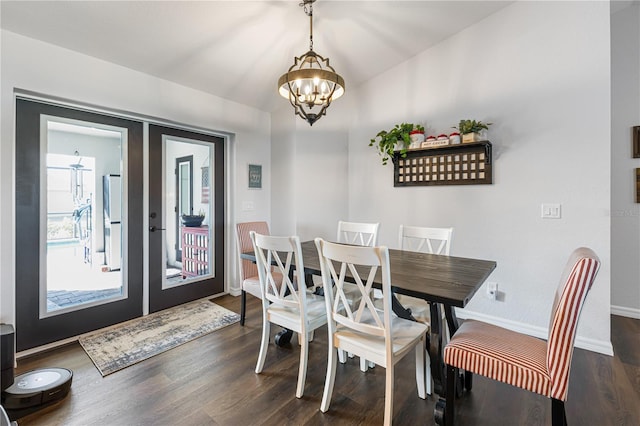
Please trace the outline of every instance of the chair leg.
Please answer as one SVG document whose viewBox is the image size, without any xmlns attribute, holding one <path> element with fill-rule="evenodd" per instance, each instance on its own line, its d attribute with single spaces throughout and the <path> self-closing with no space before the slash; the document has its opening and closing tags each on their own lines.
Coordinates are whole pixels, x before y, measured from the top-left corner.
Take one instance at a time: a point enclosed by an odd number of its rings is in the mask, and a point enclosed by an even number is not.
<svg viewBox="0 0 640 426">
<path fill-rule="evenodd" d="M 422 342 L 415 346 L 416 370 L 416 381 L 417 385 L 418 395 L 421 399 L 426 399 L 425 388 L 425 382 L 426 384 L 425 375 L 425 352 L 424 343 Z"/>
<path fill-rule="evenodd" d="M 336 373 L 337 363 L 337 352 L 335 347 L 331 344 L 329 344 L 328 359 L 327 372 L 321 405 L 321 411 L 324 412 L 328 411 L 331 399 L 334 386 Z"/>
<path fill-rule="evenodd" d="M 245 322 L 246 308 L 246 291 L 242 290 L 241 295 L 241 308 L 240 325 L 244 327 Z"/>
<path fill-rule="evenodd" d="M 366 359 L 362 357 L 360 357 L 360 369 L 362 372 L 366 372 L 368 368 L 368 363 Z"/>
<path fill-rule="evenodd" d="M 266 313 L 263 317 L 263 330 L 261 343 L 260 350 L 257 363 L 255 373 L 261 373 L 265 361 L 268 348 L 270 332 L 270 322 L 267 320 Z"/>
<path fill-rule="evenodd" d="M 394 366 L 392 361 L 388 360 L 386 367 L 386 374 L 385 397 L 384 426 L 390 426 L 392 423 L 393 414 L 394 384 Z"/>
<path fill-rule="evenodd" d="M 344 350 L 338 349 L 338 358 L 340 363 L 342 364 L 346 363 L 346 354 Z"/>
<path fill-rule="evenodd" d="M 552 398 L 552 426 L 567 426 L 566 412 L 565 411 L 564 401 Z"/>
<path fill-rule="evenodd" d="M 455 425 L 454 416 L 454 407 L 456 396 L 456 385 L 458 374 L 458 368 L 448 365 L 446 367 L 447 380 L 446 393 L 445 420 L 445 425 L 450 426 Z"/>
<path fill-rule="evenodd" d="M 308 355 L 309 344 L 308 333 L 304 332 L 298 334 L 298 337 L 301 342 L 301 353 L 300 355 L 298 380 L 297 384 L 296 395 L 297 398 L 301 398 L 303 395 L 306 378 Z"/>
<path fill-rule="evenodd" d="M 433 381 L 431 371 L 431 364 L 430 357 L 427 346 L 429 341 L 425 341 L 423 347 L 425 367 L 425 371 L 426 395 L 432 395 L 433 391 Z"/>
</svg>

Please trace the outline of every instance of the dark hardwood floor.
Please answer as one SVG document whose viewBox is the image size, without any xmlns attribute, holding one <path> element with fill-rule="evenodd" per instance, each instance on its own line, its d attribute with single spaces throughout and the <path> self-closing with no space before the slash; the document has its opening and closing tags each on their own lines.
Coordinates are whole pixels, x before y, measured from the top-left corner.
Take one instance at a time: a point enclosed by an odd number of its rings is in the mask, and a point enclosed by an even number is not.
<svg viewBox="0 0 640 426">
<path fill-rule="evenodd" d="M 295 339 L 290 347 L 280 348 L 271 343 L 263 373 L 255 375 L 254 370 L 260 343 L 261 315 L 259 300 L 249 296 L 247 321 L 244 327 L 235 324 L 103 378 L 78 343 L 19 360 L 17 374 L 39 367 L 64 367 L 74 371 L 73 384 L 69 395 L 63 401 L 17 420 L 20 426 L 35 425 L 318 425 L 326 424 L 339 425 L 382 424 L 385 374 L 380 366 L 361 374 L 356 358 L 339 367 L 330 410 L 324 414 L 319 411 L 325 376 L 327 343 L 326 328 L 320 329 L 311 345 L 305 393 L 302 399 L 295 398 L 299 350 Z M 578 349 L 574 353 L 568 400 L 566 406 L 569 425 L 640 425 L 640 320 L 612 316 L 612 338 L 615 356 L 610 357 Z M 551 425 L 551 402 L 544 397 L 477 376 L 472 390 L 456 402 L 457 421 L 458 425 Z M 396 365 L 394 408 L 394 423 L 398 425 L 433 424 L 434 395 L 424 400 L 418 398 L 415 384 L 412 355 Z M 239 313 L 239 297 L 225 296 L 214 301 Z"/>
</svg>

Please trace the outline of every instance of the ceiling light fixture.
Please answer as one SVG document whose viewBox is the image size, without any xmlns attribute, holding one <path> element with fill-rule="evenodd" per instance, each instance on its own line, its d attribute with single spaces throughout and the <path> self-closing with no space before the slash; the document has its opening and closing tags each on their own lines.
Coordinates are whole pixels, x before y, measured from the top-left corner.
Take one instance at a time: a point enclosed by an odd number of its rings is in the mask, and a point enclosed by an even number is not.
<svg viewBox="0 0 640 426">
<path fill-rule="evenodd" d="M 278 86 L 280 95 L 289 100 L 296 113 L 312 125 L 321 117 L 326 114 L 326 110 L 332 101 L 344 95 L 345 85 L 344 80 L 329 64 L 329 59 L 324 58 L 313 51 L 313 3 L 317 0 L 304 0 L 299 5 L 303 7 L 305 14 L 310 18 L 310 46 L 309 51 L 299 57 L 295 57 L 294 63 L 287 72 L 278 79 Z"/>
</svg>

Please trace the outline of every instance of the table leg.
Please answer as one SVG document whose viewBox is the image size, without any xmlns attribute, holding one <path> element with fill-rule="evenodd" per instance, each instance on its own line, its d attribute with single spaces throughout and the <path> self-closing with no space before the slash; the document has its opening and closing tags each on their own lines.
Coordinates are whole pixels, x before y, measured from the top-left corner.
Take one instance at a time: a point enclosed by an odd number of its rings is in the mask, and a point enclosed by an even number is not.
<svg viewBox="0 0 640 426">
<path fill-rule="evenodd" d="M 444 395 L 445 387 L 444 376 L 444 364 L 442 354 L 442 320 L 440 304 L 438 303 L 430 303 L 430 331 L 429 352 L 432 376 L 434 383 L 434 392 L 440 395 Z"/>
<path fill-rule="evenodd" d="M 395 294 L 392 294 L 392 309 L 395 314 L 399 317 L 404 319 L 408 319 L 413 321 L 417 320 L 412 316 L 411 311 L 405 308 L 401 304 L 398 300 Z"/>
<path fill-rule="evenodd" d="M 449 330 L 449 337 L 453 336 L 459 327 L 459 323 L 456 316 L 455 312 L 455 308 L 448 306 L 445 309 L 445 315 L 447 322 Z M 459 385 L 457 389 L 459 397 L 463 389 L 471 390 L 472 386 L 472 373 L 464 370 L 463 380 L 461 380 Z"/>
</svg>

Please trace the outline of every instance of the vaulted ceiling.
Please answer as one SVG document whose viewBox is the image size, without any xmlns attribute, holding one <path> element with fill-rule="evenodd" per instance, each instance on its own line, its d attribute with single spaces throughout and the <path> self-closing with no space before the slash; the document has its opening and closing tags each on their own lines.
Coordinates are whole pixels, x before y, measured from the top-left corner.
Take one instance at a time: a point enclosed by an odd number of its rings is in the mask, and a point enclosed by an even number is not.
<svg viewBox="0 0 640 426">
<path fill-rule="evenodd" d="M 299 1 L 14 1 L 1 0 L 1 28 L 32 38 L 37 39 L 266 111 L 278 108 L 285 101 L 277 95 L 277 79 L 293 64 L 293 58 L 306 52 L 309 47 L 309 20 L 299 5 Z M 330 59 L 331 65 L 345 78 L 347 91 L 361 83 L 449 37 L 511 3 L 506 1 L 351 1 L 319 0 L 314 3 L 314 51 Z"/>
</svg>

